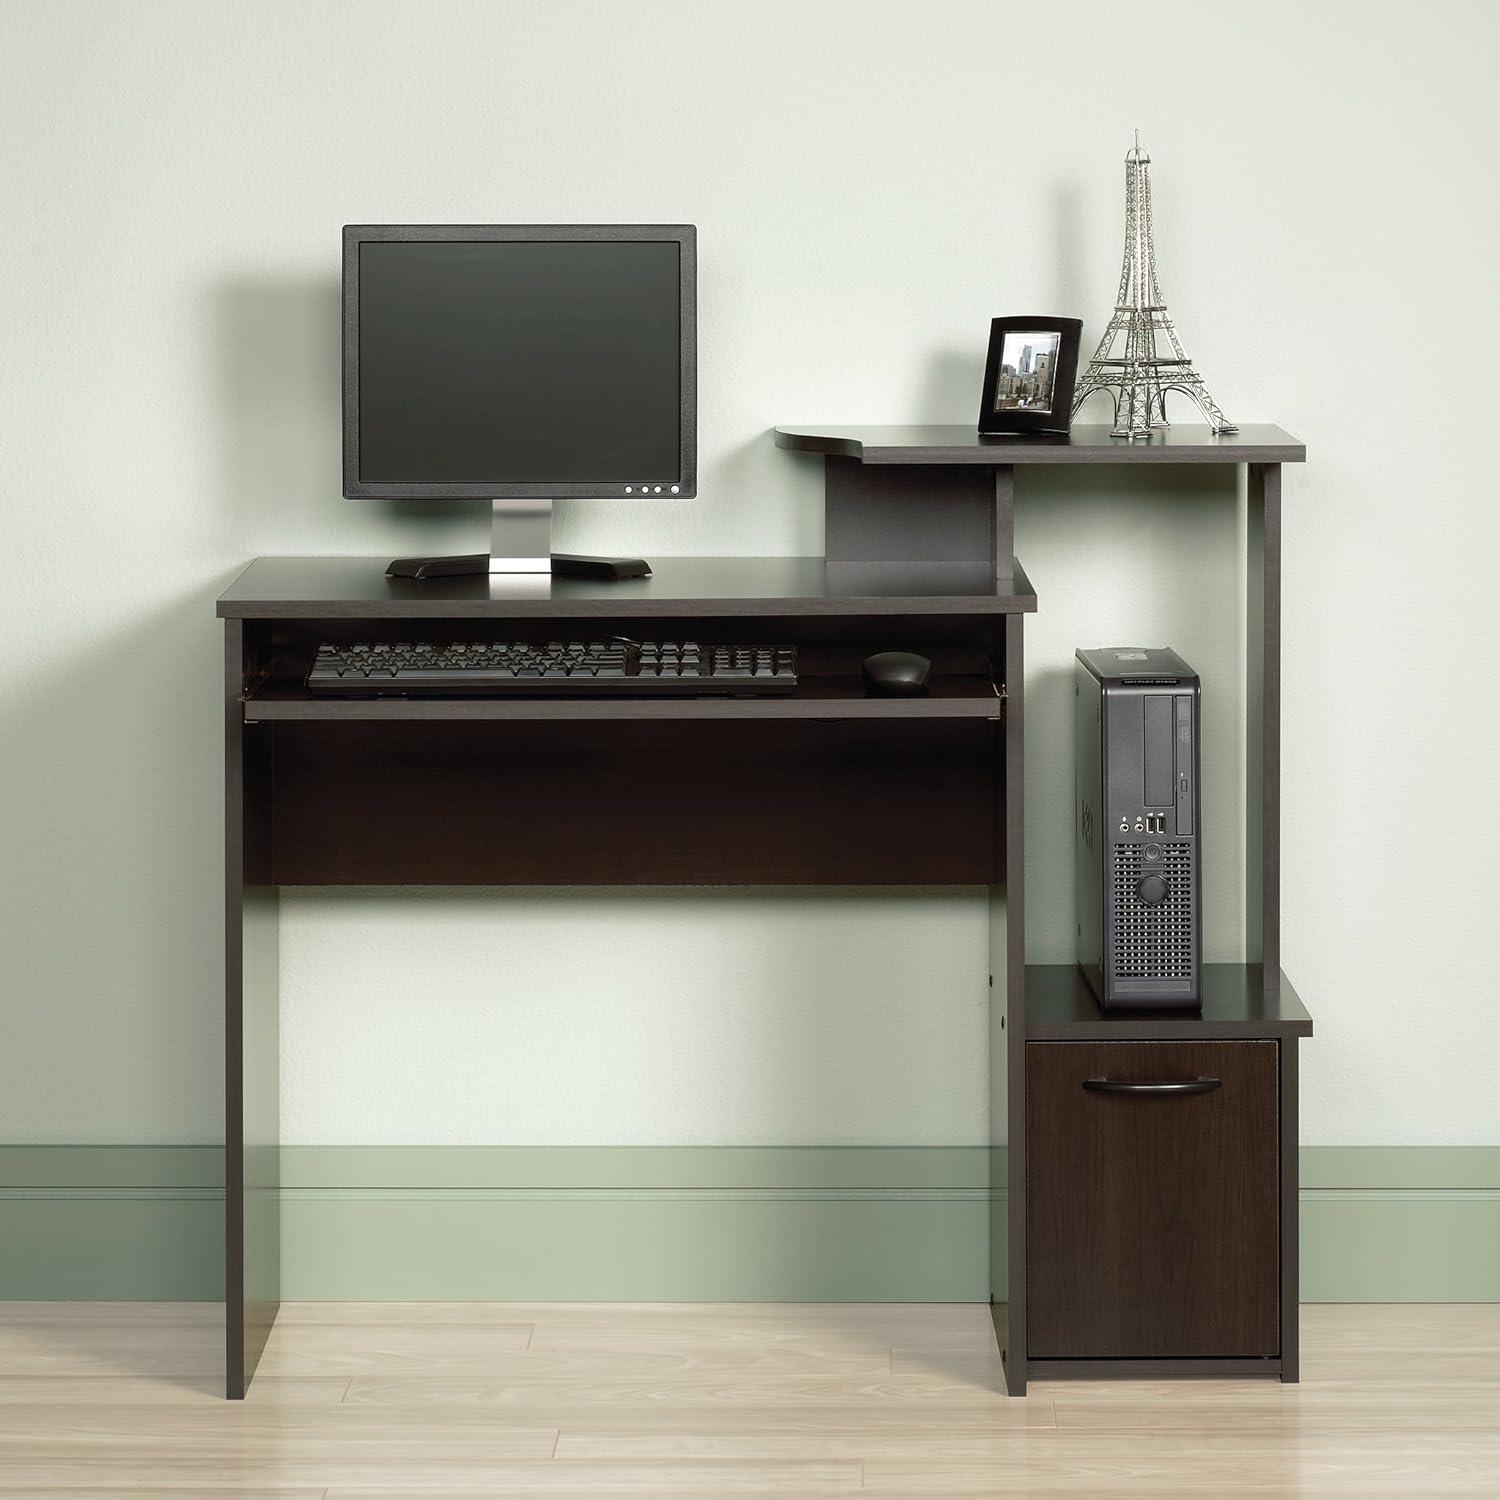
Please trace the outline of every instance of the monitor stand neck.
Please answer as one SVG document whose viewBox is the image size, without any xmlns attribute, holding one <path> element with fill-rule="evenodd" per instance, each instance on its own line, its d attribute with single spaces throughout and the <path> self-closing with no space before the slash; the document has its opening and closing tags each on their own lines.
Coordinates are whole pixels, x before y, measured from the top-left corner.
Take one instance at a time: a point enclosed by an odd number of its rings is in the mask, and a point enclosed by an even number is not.
<svg viewBox="0 0 1500 1500">
<path fill-rule="evenodd" d="M 554 501 L 550 499 L 507 499 L 493 498 L 490 553 L 443 557 L 394 559 L 387 568 L 387 576 L 423 580 L 447 577 L 488 576 L 500 579 L 520 579 L 542 577 L 620 579 L 649 576 L 652 570 L 643 559 L 554 554 L 550 550 L 551 525 Z"/>
</svg>

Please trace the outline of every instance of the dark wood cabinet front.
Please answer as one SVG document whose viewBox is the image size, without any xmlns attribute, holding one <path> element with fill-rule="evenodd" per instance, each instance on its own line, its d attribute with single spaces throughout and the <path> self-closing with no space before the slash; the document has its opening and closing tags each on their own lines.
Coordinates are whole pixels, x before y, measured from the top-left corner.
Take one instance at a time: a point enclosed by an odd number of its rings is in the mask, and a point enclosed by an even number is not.
<svg viewBox="0 0 1500 1500">
<path fill-rule="evenodd" d="M 1032 1359 L 1275 1357 L 1279 1352 L 1278 1161 L 1278 1042 L 1257 1040 L 1214 1042 L 1036 1042 L 1027 1044 L 1027 1352 Z"/>
</svg>

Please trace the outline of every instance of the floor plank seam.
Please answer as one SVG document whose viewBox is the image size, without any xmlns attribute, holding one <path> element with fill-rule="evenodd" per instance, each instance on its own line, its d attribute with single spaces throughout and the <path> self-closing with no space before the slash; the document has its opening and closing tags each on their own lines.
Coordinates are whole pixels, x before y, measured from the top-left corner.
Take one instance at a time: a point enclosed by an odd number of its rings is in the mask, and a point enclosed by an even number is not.
<svg viewBox="0 0 1500 1500">
<path fill-rule="evenodd" d="M 527 1306 L 457 1309 L 369 1306 L 292 1317 L 276 1331 L 267 1369 L 245 1405 L 220 1401 L 222 1325 L 176 1308 L 0 1305 L 0 1493 L 171 1496 L 295 1495 L 306 1500 L 579 1496 L 888 1493 L 923 1499 L 1094 1494 L 1199 1497 L 1219 1490 L 1280 1500 L 1304 1494 L 1500 1495 L 1500 1306 L 1331 1306 L 1304 1312 L 1307 1381 L 1298 1387 L 1265 1382 L 1045 1381 L 1024 1401 L 1004 1397 L 979 1308 L 557 1308 L 533 1323 Z"/>
</svg>

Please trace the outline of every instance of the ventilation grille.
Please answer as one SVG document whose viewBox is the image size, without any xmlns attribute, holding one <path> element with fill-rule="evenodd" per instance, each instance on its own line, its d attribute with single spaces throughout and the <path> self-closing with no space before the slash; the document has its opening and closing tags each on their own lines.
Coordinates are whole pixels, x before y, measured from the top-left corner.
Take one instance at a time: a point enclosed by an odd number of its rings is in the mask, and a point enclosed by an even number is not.
<svg viewBox="0 0 1500 1500">
<path fill-rule="evenodd" d="M 1116 979 L 1191 980 L 1193 974 L 1192 847 L 1185 843 L 1161 843 L 1162 858 L 1148 867 L 1142 857 L 1143 844 L 1115 845 L 1113 889 L 1114 935 L 1113 971 Z M 1160 874 L 1168 884 L 1167 900 L 1154 906 L 1141 901 L 1136 893 L 1136 886 L 1145 873 Z"/>
</svg>

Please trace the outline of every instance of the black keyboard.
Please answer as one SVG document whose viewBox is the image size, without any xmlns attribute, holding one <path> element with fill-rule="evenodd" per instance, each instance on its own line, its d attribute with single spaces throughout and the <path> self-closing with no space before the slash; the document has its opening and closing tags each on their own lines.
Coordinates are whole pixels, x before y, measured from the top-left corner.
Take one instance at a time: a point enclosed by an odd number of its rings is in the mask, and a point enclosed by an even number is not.
<svg viewBox="0 0 1500 1500">
<path fill-rule="evenodd" d="M 789 646 L 703 646 L 694 641 L 639 642 L 615 637 L 605 641 L 555 641 L 540 645 L 522 642 L 401 643 L 320 645 L 305 684 L 316 695 L 461 697 L 466 696 L 628 696 L 787 695 L 797 687 L 796 648 Z"/>
</svg>

